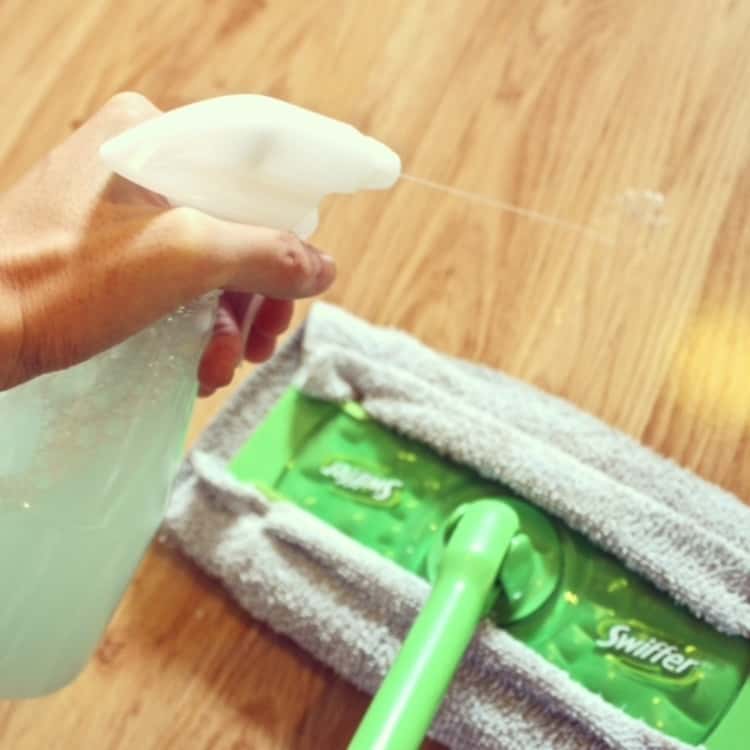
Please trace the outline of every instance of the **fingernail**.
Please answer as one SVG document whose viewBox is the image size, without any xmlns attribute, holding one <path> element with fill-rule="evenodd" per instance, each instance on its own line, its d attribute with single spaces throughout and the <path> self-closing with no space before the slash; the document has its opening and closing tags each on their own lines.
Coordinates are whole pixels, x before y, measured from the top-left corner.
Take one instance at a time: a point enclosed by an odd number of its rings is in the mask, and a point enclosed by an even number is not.
<svg viewBox="0 0 750 750">
<path fill-rule="evenodd" d="M 312 260 L 317 263 L 323 257 L 324 253 L 319 249 L 313 245 L 307 242 L 303 241 L 302 243 L 306 251 Z"/>
<path fill-rule="evenodd" d="M 321 266 L 316 280 L 321 289 L 325 289 L 334 281 L 336 274 L 336 262 L 333 257 L 322 252 L 320 255 L 321 262 Z"/>
</svg>

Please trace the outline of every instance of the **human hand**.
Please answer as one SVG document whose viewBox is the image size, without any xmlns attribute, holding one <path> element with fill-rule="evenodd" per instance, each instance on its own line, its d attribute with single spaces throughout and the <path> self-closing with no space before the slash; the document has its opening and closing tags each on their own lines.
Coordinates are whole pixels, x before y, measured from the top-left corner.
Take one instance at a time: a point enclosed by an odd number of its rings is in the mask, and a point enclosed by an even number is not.
<svg viewBox="0 0 750 750">
<path fill-rule="evenodd" d="M 329 287 L 335 276 L 334 260 L 290 233 L 218 220 L 190 208 L 170 208 L 162 197 L 110 173 L 99 159 L 98 150 L 103 141 L 159 113 L 151 102 L 137 94 L 119 94 L 31 170 L 15 187 L 0 197 L 0 389 L 12 387 L 38 375 L 74 365 L 118 343 L 178 308 L 214 289 L 224 289 L 212 338 L 204 353 L 198 372 L 203 396 L 228 383 L 241 360 L 260 362 L 272 354 L 277 336 L 289 326 L 294 299 L 316 295 Z M 265 297 L 246 341 L 242 341 L 241 322 L 255 294 Z"/>
</svg>

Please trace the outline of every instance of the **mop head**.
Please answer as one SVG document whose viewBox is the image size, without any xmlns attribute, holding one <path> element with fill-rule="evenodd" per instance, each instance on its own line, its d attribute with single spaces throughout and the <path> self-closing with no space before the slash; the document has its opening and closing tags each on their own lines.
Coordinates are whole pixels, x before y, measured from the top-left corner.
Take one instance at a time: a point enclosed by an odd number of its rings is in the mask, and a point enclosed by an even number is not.
<svg viewBox="0 0 750 750">
<path fill-rule="evenodd" d="M 373 421 L 476 473 L 482 480 L 496 481 L 594 543 L 690 613 L 695 620 L 741 642 L 750 638 L 750 510 L 733 496 L 704 481 L 565 402 L 497 372 L 438 354 L 401 332 L 375 327 L 321 302 L 281 350 L 246 381 L 198 441 L 180 470 L 164 528 L 188 556 L 221 582 L 248 612 L 287 636 L 363 690 L 374 694 L 429 592 L 429 582 L 290 503 L 277 502 L 258 486 L 239 480 L 228 467 L 282 396 L 292 387 L 309 396 L 333 403 L 358 402 Z M 430 735 L 454 749 L 525 748 L 690 748 L 612 705 L 490 620 L 481 625 L 432 727 Z"/>
</svg>

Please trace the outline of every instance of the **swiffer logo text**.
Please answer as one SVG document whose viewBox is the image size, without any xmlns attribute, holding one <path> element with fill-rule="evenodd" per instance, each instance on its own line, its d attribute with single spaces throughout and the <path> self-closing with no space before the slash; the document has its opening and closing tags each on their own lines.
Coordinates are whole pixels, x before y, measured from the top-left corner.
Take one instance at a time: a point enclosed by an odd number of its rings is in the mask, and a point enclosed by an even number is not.
<svg viewBox="0 0 750 750">
<path fill-rule="evenodd" d="M 607 638 L 595 642 L 597 647 L 625 657 L 629 660 L 648 665 L 660 666 L 665 672 L 678 676 L 686 675 L 691 670 L 700 665 L 700 661 L 687 657 L 678 646 L 653 637 L 645 638 L 633 634 L 630 625 L 619 624 L 610 627 Z"/>
<path fill-rule="evenodd" d="M 378 477 L 346 462 L 338 461 L 321 468 L 320 473 L 334 482 L 337 486 L 350 491 L 366 494 L 374 501 L 380 504 L 388 503 L 392 500 L 394 492 L 402 488 L 403 484 L 399 479 Z"/>
</svg>

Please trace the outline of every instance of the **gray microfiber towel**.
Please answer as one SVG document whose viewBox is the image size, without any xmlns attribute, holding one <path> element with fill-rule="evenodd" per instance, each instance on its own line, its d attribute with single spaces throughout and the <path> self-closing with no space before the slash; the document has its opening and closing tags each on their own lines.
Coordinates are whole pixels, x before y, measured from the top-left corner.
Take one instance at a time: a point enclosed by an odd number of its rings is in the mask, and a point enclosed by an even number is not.
<svg viewBox="0 0 750 750">
<path fill-rule="evenodd" d="M 292 639 L 366 692 L 375 693 L 429 590 L 426 582 L 288 503 L 269 503 L 258 490 L 234 480 L 225 467 L 283 392 L 293 383 L 311 395 L 339 402 L 355 398 L 376 420 L 504 484 L 589 537 L 703 619 L 725 633 L 750 637 L 750 510 L 735 497 L 693 475 L 563 401 L 499 373 L 436 353 L 402 332 L 372 326 L 332 306 L 316 304 L 306 323 L 271 360 L 250 376 L 202 436 L 181 468 L 164 527 L 182 550 L 222 583 L 246 610 Z M 687 748 L 618 710 L 490 623 L 483 624 L 474 639 L 430 733 L 453 749 Z"/>
</svg>

